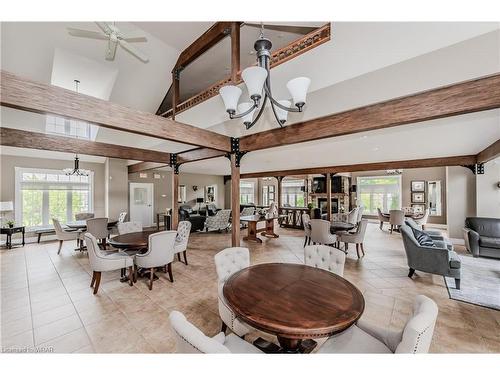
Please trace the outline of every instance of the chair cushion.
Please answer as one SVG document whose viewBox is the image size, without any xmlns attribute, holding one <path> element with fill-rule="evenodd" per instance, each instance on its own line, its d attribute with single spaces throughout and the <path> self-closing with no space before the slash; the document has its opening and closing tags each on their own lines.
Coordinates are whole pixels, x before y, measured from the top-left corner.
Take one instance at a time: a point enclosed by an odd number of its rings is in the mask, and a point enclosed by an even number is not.
<svg viewBox="0 0 500 375">
<path fill-rule="evenodd" d="M 450 258 L 449 265 L 450 263 L 450 268 L 455 269 L 460 269 L 461 267 L 461 261 L 458 255 L 458 254 L 453 251 L 450 251 L 449 254 Z"/>
<path fill-rule="evenodd" d="M 434 242 L 430 236 L 422 231 L 418 230 L 414 228 L 411 228 L 413 232 L 415 238 L 421 247 L 422 246 L 430 247 L 435 245 Z"/>
<path fill-rule="evenodd" d="M 481 236 L 479 240 L 479 244 L 481 247 L 485 247 L 500 248 L 500 237 L 493 237 Z"/>
<path fill-rule="evenodd" d="M 386 353 L 392 353 L 390 349 L 384 344 L 355 325 L 341 333 L 333 336 L 324 343 L 318 351 L 318 353 L 377 353 L 381 354 Z"/>
<path fill-rule="evenodd" d="M 231 353 L 238 353 L 259 354 L 264 353 L 256 347 L 244 340 L 234 334 L 229 334 L 225 339 L 224 346 L 229 349 Z"/>
</svg>

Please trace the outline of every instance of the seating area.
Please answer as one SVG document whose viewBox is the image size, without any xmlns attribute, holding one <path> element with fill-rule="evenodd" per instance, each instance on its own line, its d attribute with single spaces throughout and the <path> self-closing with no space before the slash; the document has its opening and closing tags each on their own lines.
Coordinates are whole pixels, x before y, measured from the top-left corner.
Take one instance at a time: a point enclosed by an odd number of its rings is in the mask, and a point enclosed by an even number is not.
<svg viewBox="0 0 500 375">
<path fill-rule="evenodd" d="M 420 372 L 409 354 L 500 354 L 500 215 L 498 197 L 500 169 L 500 68 L 494 65 L 500 55 L 500 25 L 493 22 L 456 22 L 216 21 L 130 21 L 2 22 L 0 193 L 0 352 L 14 353 L 160 354 L 164 357 L 134 356 L 141 370 L 154 371 L 141 363 L 159 360 L 161 371 L 179 371 L 173 364 L 179 359 L 182 371 L 210 373 L 209 361 L 235 372 L 288 371 L 295 361 L 308 364 L 299 371 L 340 371 L 345 360 L 349 371 Z M 451 373 L 459 360 L 433 355 Z M 115 371 L 130 370 L 129 357 L 115 357 L 123 363 Z M 266 363 L 265 356 L 279 367 L 253 368 Z M 234 354 L 237 366 L 224 359 Z M 207 365 L 194 371 L 191 362 Z"/>
</svg>

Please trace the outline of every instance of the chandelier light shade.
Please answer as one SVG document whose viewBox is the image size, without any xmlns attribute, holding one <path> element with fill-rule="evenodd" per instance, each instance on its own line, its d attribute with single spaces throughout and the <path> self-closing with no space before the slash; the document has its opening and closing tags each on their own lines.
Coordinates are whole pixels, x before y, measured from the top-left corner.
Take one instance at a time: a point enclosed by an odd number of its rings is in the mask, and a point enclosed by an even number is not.
<svg viewBox="0 0 500 375">
<path fill-rule="evenodd" d="M 219 91 L 230 119 L 242 119 L 246 129 L 250 129 L 260 118 L 269 99 L 271 109 L 278 124 L 282 127 L 287 120 L 288 112 L 301 112 L 306 102 L 306 97 L 311 81 L 308 77 L 300 77 L 290 80 L 286 85 L 292 97 L 293 105 L 291 107 L 292 102 L 288 100 L 276 100 L 271 93 L 270 66 L 272 42 L 263 36 L 264 30 L 262 25 L 260 37 L 254 44 L 254 48 L 257 56 L 257 66 L 252 66 L 243 70 L 241 76 L 247 88 L 248 94 L 252 102 L 245 102 L 238 105 L 242 90 L 235 86 L 231 85 L 222 87 Z"/>
<path fill-rule="evenodd" d="M 251 109 L 252 109 L 249 113 L 242 117 L 243 122 L 246 126 L 252 122 L 254 113 L 255 113 L 255 108 L 253 104 L 249 102 L 244 102 L 238 105 L 238 113 L 243 113 L 247 112 Z"/>
<path fill-rule="evenodd" d="M 264 84 L 268 75 L 267 70 L 259 66 L 253 66 L 247 68 L 242 71 L 242 78 L 246 85 L 248 91 L 249 97 L 253 100 L 257 100 L 261 98 Z"/>
<path fill-rule="evenodd" d="M 287 120 L 288 115 L 288 111 L 285 110 L 277 106 L 275 109 L 276 111 L 276 115 L 280 123 L 284 124 Z M 289 100 L 279 100 L 278 103 L 282 105 L 284 107 L 290 107 L 291 103 Z"/>
<path fill-rule="evenodd" d="M 231 85 L 222 87 L 219 91 L 219 95 L 220 94 L 222 98 L 227 112 L 231 114 L 236 113 L 237 108 L 239 99 L 242 93 L 242 91 L 239 87 Z"/>
<path fill-rule="evenodd" d="M 286 86 L 292 96 L 293 102 L 296 106 L 302 107 L 306 102 L 306 97 L 307 93 L 311 80 L 306 77 L 299 77 L 289 81 Z"/>
</svg>

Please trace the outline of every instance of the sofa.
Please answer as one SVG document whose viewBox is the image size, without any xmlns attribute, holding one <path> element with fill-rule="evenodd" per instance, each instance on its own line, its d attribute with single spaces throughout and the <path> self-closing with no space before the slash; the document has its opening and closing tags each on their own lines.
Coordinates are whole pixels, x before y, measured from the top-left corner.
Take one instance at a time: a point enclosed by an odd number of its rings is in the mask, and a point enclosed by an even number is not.
<svg viewBox="0 0 500 375">
<path fill-rule="evenodd" d="M 500 219 L 496 218 L 474 217 L 468 217 L 465 221 L 465 225 L 463 231 L 466 249 L 475 257 L 488 257 L 500 259 Z"/>
<path fill-rule="evenodd" d="M 412 228 L 409 225 L 405 224 L 400 227 L 400 229 L 407 258 L 409 270 L 408 276 L 411 278 L 416 270 L 448 277 L 453 277 L 455 280 L 456 289 L 460 289 L 461 271 L 461 260 L 456 252 L 448 249 L 445 241 L 434 240 L 434 246 L 423 246 L 419 244 L 414 235 Z"/>
<path fill-rule="evenodd" d="M 189 221 L 191 224 L 191 233 L 199 230 L 203 230 L 205 225 L 206 216 L 200 215 L 196 213 L 190 205 L 181 205 L 178 210 L 179 216 L 179 221 Z"/>
</svg>

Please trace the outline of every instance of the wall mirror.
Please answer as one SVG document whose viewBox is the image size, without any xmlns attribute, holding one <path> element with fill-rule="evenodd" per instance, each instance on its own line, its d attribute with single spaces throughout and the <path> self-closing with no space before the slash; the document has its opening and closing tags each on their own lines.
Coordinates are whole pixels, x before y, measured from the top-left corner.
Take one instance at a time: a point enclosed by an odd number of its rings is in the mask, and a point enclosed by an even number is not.
<svg viewBox="0 0 500 375">
<path fill-rule="evenodd" d="M 441 181 L 428 181 L 428 190 L 427 188 L 428 200 L 429 210 L 430 216 L 442 216 L 442 201 L 441 196 L 442 198 L 441 187 Z"/>
<path fill-rule="evenodd" d="M 205 202 L 208 203 L 216 203 L 216 185 L 212 185 L 208 186 L 205 186 Z"/>
<path fill-rule="evenodd" d="M 181 203 L 186 203 L 186 186 L 184 185 L 179 185 L 178 194 L 178 202 Z"/>
</svg>

